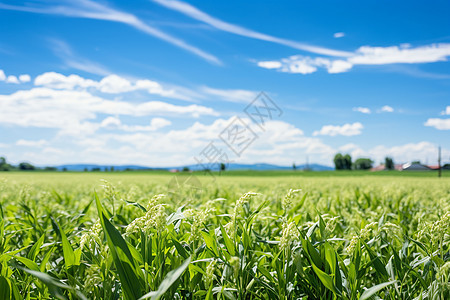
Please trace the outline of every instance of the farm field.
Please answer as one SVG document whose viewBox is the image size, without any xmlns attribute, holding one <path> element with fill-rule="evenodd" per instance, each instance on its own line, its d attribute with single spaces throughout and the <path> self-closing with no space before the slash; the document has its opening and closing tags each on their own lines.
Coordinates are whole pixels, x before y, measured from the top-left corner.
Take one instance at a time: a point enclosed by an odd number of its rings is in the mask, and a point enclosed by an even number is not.
<svg viewBox="0 0 450 300">
<path fill-rule="evenodd" d="M 418 173 L 410 176 L 396 173 L 368 176 L 331 172 L 304 174 L 292 176 L 287 173 L 229 173 L 214 178 L 203 174 L 176 175 L 159 172 L 99 173 L 5 172 L 0 174 L 0 299 L 450 299 L 450 178 L 446 172 L 441 179 Z"/>
</svg>

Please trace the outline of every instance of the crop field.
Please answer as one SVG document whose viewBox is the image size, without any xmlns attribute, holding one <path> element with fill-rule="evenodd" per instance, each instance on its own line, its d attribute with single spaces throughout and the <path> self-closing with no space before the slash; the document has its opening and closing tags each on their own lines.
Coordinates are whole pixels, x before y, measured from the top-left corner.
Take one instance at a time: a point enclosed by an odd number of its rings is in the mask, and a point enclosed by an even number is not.
<svg viewBox="0 0 450 300">
<path fill-rule="evenodd" d="M 450 178 L 383 176 L 300 176 L 233 176 L 183 175 L 140 173 L 6 173 L 0 175 L 0 299 L 450 299 Z"/>
</svg>

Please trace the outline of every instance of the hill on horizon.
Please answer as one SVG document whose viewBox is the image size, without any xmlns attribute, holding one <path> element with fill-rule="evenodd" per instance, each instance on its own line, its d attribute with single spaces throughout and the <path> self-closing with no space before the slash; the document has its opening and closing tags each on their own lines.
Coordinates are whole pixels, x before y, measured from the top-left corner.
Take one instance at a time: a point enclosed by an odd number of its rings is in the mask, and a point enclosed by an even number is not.
<svg viewBox="0 0 450 300">
<path fill-rule="evenodd" d="M 110 165 L 88 164 L 65 164 L 61 165 L 53 166 L 61 171 L 65 169 L 69 171 L 84 171 L 86 168 L 88 171 L 92 171 L 92 169 L 98 168 L 103 172 L 107 167 L 108 171 L 113 166 L 115 171 L 136 170 L 170 170 L 174 169 L 181 170 L 185 167 L 187 167 L 191 170 L 196 171 L 205 169 L 200 165 L 187 165 L 172 167 L 156 167 L 137 165 Z M 290 166 L 281 166 L 273 164 L 262 163 L 250 164 L 236 164 L 232 163 L 227 166 L 227 170 L 253 170 L 257 171 L 268 170 L 290 170 L 293 168 Z M 296 166 L 297 170 L 301 170 L 308 169 L 314 171 L 320 171 L 333 170 L 335 168 L 319 164 L 311 164 L 307 165 L 303 164 Z M 218 166 L 217 168 L 210 168 L 213 170 L 218 170 Z"/>
</svg>

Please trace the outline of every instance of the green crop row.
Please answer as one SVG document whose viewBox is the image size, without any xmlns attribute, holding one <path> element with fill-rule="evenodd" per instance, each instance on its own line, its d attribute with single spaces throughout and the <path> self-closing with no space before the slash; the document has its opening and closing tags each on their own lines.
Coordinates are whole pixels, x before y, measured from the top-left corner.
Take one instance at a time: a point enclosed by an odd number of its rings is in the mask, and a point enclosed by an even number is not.
<svg viewBox="0 0 450 300">
<path fill-rule="evenodd" d="M 185 184 L 189 178 L 176 178 L 177 185 L 171 185 L 169 176 L 154 178 L 145 175 L 110 177 L 110 182 L 73 175 L 60 179 L 49 176 L 45 179 L 13 177 L 0 180 L 0 299 L 450 299 L 450 183 L 447 179 L 401 178 L 386 177 L 374 178 L 291 178 L 263 177 L 200 179 L 197 184 Z"/>
</svg>

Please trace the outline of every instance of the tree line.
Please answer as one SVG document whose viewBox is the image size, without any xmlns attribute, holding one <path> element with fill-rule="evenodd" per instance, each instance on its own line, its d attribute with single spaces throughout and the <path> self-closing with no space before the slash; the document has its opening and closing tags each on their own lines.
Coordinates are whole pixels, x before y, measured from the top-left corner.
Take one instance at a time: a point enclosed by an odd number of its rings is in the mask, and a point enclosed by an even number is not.
<svg viewBox="0 0 450 300">
<path fill-rule="evenodd" d="M 27 162 L 22 162 L 17 165 L 12 165 L 7 162 L 5 157 L 0 157 L 0 171 L 12 171 L 17 170 L 28 171 L 37 170 L 38 168 L 31 164 Z M 45 170 L 52 171 L 56 171 L 56 168 L 52 167 L 46 167 L 42 169 Z"/>
<path fill-rule="evenodd" d="M 367 170 L 372 168 L 374 161 L 369 158 L 359 158 L 352 162 L 352 158 L 349 154 L 345 154 L 337 153 L 334 158 L 335 170 Z M 395 168 L 394 162 L 392 158 L 386 156 L 385 161 L 385 170 L 394 170 Z"/>
</svg>

